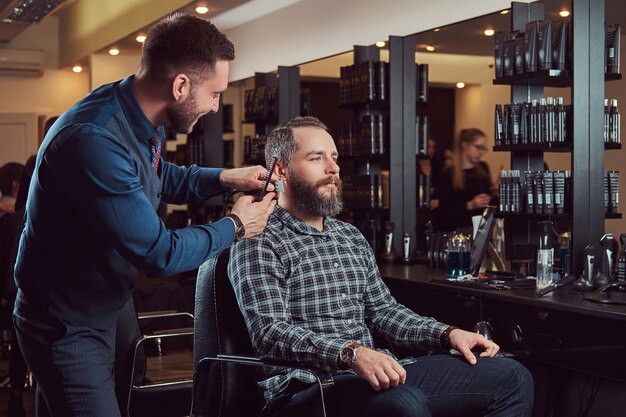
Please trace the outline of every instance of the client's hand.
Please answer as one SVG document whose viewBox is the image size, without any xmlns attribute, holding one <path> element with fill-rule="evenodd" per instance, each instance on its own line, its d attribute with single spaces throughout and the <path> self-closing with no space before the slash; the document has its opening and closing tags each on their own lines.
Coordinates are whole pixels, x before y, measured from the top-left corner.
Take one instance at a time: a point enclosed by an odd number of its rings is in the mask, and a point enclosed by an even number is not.
<svg viewBox="0 0 626 417">
<path fill-rule="evenodd" d="M 388 355 L 360 345 L 357 349 L 357 358 L 352 367 L 356 374 L 368 381 L 374 390 L 379 391 L 395 387 L 400 384 L 404 384 L 406 380 L 406 371 L 394 358 Z"/>
<path fill-rule="evenodd" d="M 473 365 L 477 362 L 476 358 L 472 350 L 476 351 L 480 351 L 480 357 L 493 357 L 500 349 L 498 345 L 479 334 L 459 329 L 454 329 L 449 335 L 449 339 L 451 347 L 462 353 L 466 360 Z"/>
</svg>

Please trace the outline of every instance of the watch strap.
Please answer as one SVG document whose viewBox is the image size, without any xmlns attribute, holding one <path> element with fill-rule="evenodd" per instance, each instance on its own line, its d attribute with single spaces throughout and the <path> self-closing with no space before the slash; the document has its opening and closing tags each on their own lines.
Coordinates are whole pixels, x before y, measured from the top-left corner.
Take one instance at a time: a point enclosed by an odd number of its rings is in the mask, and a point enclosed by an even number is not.
<svg viewBox="0 0 626 417">
<path fill-rule="evenodd" d="M 449 326 L 441 333 L 440 338 L 440 344 L 443 350 L 448 351 L 452 348 L 449 337 L 450 333 L 454 330 L 459 328 L 455 326 Z"/>
<path fill-rule="evenodd" d="M 245 229 L 243 223 L 240 218 L 235 214 L 231 213 L 226 217 L 229 217 L 234 222 L 235 226 L 235 241 L 236 241 L 242 238 L 245 233 Z"/>
</svg>

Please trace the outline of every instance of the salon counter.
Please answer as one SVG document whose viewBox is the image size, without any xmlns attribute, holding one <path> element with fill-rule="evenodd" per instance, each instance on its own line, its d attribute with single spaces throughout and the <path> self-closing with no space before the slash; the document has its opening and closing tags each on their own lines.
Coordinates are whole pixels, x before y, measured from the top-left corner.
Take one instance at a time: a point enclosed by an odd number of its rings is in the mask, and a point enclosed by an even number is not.
<svg viewBox="0 0 626 417">
<path fill-rule="evenodd" d="M 495 340 L 504 351 L 508 351 L 525 360 L 626 383 L 626 305 L 606 305 L 584 300 L 583 294 L 574 292 L 569 285 L 537 298 L 534 289 L 517 289 L 505 290 L 468 288 L 433 282 L 430 280 L 445 278 L 446 271 L 421 265 L 407 265 L 380 263 L 379 268 L 381 275 L 396 299 L 419 314 L 434 317 L 441 321 L 469 330 L 480 320 L 487 320 L 492 324 L 495 334 Z"/>
<path fill-rule="evenodd" d="M 432 279 L 444 279 L 447 271 L 443 269 L 436 269 L 423 265 L 407 265 L 384 263 L 379 263 L 379 268 L 381 275 L 385 281 L 403 282 L 411 285 L 418 289 L 436 292 L 452 293 L 484 300 L 494 300 L 543 309 L 579 314 L 592 317 L 626 321 L 626 305 L 612 305 L 598 303 L 582 299 L 585 294 L 576 292 L 571 289 L 571 284 L 553 291 L 541 297 L 535 296 L 535 289 L 513 289 L 509 290 L 481 289 L 463 287 L 431 282 Z"/>
</svg>

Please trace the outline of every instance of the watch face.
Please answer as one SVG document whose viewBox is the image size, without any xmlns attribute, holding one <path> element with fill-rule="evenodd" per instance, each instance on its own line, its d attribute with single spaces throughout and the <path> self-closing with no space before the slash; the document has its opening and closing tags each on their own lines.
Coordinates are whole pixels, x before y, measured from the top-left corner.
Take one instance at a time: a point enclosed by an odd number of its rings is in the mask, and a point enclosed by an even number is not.
<svg viewBox="0 0 626 417">
<path fill-rule="evenodd" d="M 352 347 L 346 347 L 341 350 L 340 357 L 341 362 L 345 364 L 346 365 L 351 365 L 356 359 L 356 349 Z"/>
</svg>

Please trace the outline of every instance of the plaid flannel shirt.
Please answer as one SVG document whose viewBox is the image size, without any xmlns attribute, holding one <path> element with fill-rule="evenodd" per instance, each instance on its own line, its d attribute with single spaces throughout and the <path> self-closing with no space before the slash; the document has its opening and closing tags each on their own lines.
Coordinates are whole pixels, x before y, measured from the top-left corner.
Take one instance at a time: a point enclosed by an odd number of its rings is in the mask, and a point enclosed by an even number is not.
<svg viewBox="0 0 626 417">
<path fill-rule="evenodd" d="M 420 316 L 397 302 L 392 296 L 380 276 L 371 248 L 358 229 L 346 223 L 330 218 L 324 219 L 323 231 L 318 231 L 278 206 L 270 217 L 266 229 L 260 236 L 236 243 L 232 248 L 229 266 L 229 275 L 255 350 L 260 357 L 294 361 L 333 373 L 338 372 L 338 358 L 341 347 L 354 340 L 367 347 L 375 348 L 373 334 L 397 345 L 430 349 L 440 347 L 440 336 L 448 326 L 431 318 Z M 259 383 L 267 401 L 284 390 L 292 377 L 307 383 L 316 381 L 308 372 L 298 370 L 260 369 Z M 410 357 L 399 360 L 403 366 L 413 361 Z M 381 350 L 392 356 L 391 351 Z"/>
</svg>

